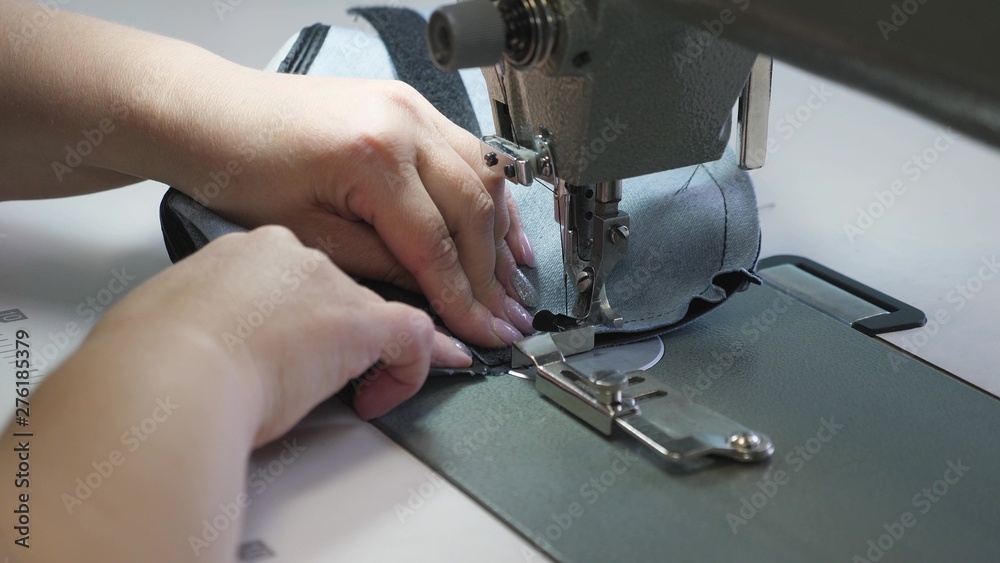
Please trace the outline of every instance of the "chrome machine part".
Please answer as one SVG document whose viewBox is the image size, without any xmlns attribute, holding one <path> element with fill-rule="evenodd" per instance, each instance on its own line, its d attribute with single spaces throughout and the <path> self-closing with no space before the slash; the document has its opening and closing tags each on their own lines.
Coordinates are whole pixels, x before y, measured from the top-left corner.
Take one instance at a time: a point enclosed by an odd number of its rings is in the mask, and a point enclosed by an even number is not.
<svg viewBox="0 0 1000 563">
<path fill-rule="evenodd" d="M 598 348 L 570 355 L 565 353 L 566 361 L 580 372 L 595 372 L 601 370 L 614 370 L 626 372 L 641 371 L 647 370 L 658 364 L 664 355 L 665 347 L 660 337 L 653 337 L 648 339 L 626 344 Z M 507 374 L 518 378 L 534 381 L 536 369 L 533 364 L 529 367 L 508 370 Z M 555 337 L 563 333 L 553 333 Z"/>
<path fill-rule="evenodd" d="M 504 59 L 517 69 L 528 69 L 544 63 L 554 48 L 556 37 L 556 19 L 548 0 L 470 0 L 439 8 L 430 16 L 427 34 L 428 46 L 435 64 L 443 70 L 453 71 L 458 69 L 493 66 Z"/>
<path fill-rule="evenodd" d="M 746 170 L 757 170 L 765 164 L 767 153 L 770 101 L 771 95 L 773 60 L 769 57 L 761 55 L 756 59 L 738 103 L 739 155 L 739 166 Z"/>
<path fill-rule="evenodd" d="M 613 309 L 607 297 L 606 282 L 611 272 L 627 252 L 630 234 L 628 214 L 617 210 L 622 194 L 622 181 L 600 182 L 593 186 L 575 186 L 561 182 L 556 187 L 556 218 L 561 227 L 564 269 L 576 296 L 572 313 L 582 324 L 591 325 L 598 324 L 620 329 L 625 322 Z"/>
<path fill-rule="evenodd" d="M 622 181 L 601 182 L 592 186 L 573 186 L 559 180 L 547 137 L 544 133 L 533 137 L 534 148 L 526 148 L 499 136 L 484 136 L 482 147 L 484 163 L 490 167 L 498 167 L 509 180 L 528 186 L 538 178 L 554 185 L 556 221 L 561 225 L 562 251 L 565 272 L 574 289 L 575 298 L 572 312 L 578 323 L 584 325 L 598 324 L 620 329 L 625 322 L 614 310 L 607 297 L 606 281 L 617 264 L 626 255 L 630 233 L 630 216 L 618 209 L 622 196 Z"/>
<path fill-rule="evenodd" d="M 584 327 L 557 334 L 546 333 L 526 338 L 516 344 L 513 350 L 512 368 L 534 366 L 537 373 L 535 380 L 537 391 L 604 434 L 609 436 L 617 426 L 663 457 L 672 461 L 683 461 L 711 455 L 721 456 L 744 462 L 762 461 L 773 456 L 774 446 L 767 436 L 746 427 L 702 405 L 691 402 L 686 396 L 637 372 L 598 371 L 593 373 L 582 372 L 566 362 L 565 355 L 579 352 L 593 344 L 594 327 Z"/>
<path fill-rule="evenodd" d="M 435 62 L 448 70 L 461 66 L 456 60 L 484 68 L 497 134 L 484 138 L 483 156 L 485 164 L 498 167 L 508 179 L 528 186 L 538 178 L 554 186 L 556 218 L 561 225 L 563 259 L 568 288 L 566 309 L 575 319 L 560 318 L 561 326 L 596 324 L 621 328 L 623 322 L 610 303 L 606 282 L 617 263 L 626 255 L 630 232 L 629 215 L 619 211 L 621 179 L 718 159 L 728 143 L 734 102 L 748 83 L 747 77 L 757 55 L 681 21 L 650 21 L 644 16 L 658 0 L 604 0 L 595 3 L 576 0 L 468 0 L 475 7 L 444 7 L 432 17 L 427 40 Z M 760 80 L 755 78 L 748 87 L 747 150 L 755 151 L 760 113 Z M 490 8 L 500 14 L 505 24 L 502 56 L 498 56 L 497 20 Z M 469 28 L 489 29 L 481 40 L 469 37 Z M 473 50 L 467 57 L 449 54 L 452 49 Z"/>
</svg>

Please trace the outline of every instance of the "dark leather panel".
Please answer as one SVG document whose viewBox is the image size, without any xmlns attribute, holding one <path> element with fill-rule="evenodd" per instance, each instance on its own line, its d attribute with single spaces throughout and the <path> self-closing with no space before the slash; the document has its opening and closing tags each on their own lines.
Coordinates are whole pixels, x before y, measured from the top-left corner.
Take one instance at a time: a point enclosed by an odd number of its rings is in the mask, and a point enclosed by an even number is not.
<svg viewBox="0 0 1000 563">
<path fill-rule="evenodd" d="M 777 450 L 772 461 L 754 466 L 717 460 L 700 467 L 663 463 L 621 433 L 608 440 L 537 394 L 530 382 L 509 377 L 472 381 L 431 381 L 417 397 L 376 422 L 377 426 L 556 558 L 568 561 L 849 561 L 856 555 L 868 559 L 869 539 L 875 542 L 908 511 L 917 523 L 893 543 L 882 561 L 997 561 L 1000 553 L 997 468 L 1000 464 L 1000 404 L 997 400 L 765 286 L 750 288 L 681 330 L 665 335 L 665 359 L 650 373 L 694 399 L 772 437 Z M 971 468 L 935 503 L 921 495 L 945 476 L 950 462 Z M 583 514 L 564 517 L 575 502 Z M 743 500 L 761 505 L 751 511 L 743 507 Z M 727 520 L 728 513 L 745 521 Z"/>
</svg>

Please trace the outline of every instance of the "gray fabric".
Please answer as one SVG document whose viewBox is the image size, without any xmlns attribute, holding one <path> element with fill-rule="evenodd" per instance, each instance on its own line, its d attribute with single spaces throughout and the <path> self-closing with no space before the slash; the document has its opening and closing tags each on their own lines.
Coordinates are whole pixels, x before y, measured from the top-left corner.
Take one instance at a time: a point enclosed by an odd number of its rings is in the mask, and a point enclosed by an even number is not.
<svg viewBox="0 0 1000 563">
<path fill-rule="evenodd" d="M 412 85 L 443 114 L 457 124 L 478 136 L 479 129 L 473 109 L 460 77 L 454 73 L 444 72 L 435 67 L 426 48 L 413 48 L 424 45 L 426 24 L 423 17 L 415 11 L 390 7 L 352 8 L 349 13 L 361 16 L 373 27 L 386 47 L 394 67 L 396 78 Z"/>
<path fill-rule="evenodd" d="M 636 333 L 673 325 L 685 317 L 693 298 L 715 305 L 727 297 L 727 291 L 712 281 L 721 274 L 753 269 L 758 254 L 760 235 L 754 191 L 748 176 L 737 168 L 734 155 L 728 154 L 719 162 L 626 180 L 623 185 L 622 210 L 630 213 L 632 222 L 629 253 L 613 272 L 607 284 L 609 301 L 626 322 L 621 332 Z M 516 190 L 525 225 L 535 249 L 539 268 L 525 272 L 539 292 L 539 308 L 567 313 L 558 224 L 553 220 L 552 195 L 542 188 Z M 600 327 L 598 332 L 612 332 L 606 327 Z"/>
<path fill-rule="evenodd" d="M 701 315 L 756 279 L 751 275 L 757 260 L 760 236 L 755 196 L 749 176 L 738 168 L 732 152 L 717 162 L 625 180 L 621 208 L 632 215 L 632 234 L 629 253 L 610 276 L 607 286 L 610 302 L 626 321 L 622 330 L 599 327 L 598 345 L 617 344 L 669 330 Z M 285 64 L 313 75 L 409 80 L 419 91 L 432 96 L 441 111 L 469 130 L 493 133 L 492 113 L 484 78 L 479 70 L 463 70 L 459 79 L 427 67 L 419 16 L 406 10 L 382 9 L 361 11 L 377 25 L 377 32 L 361 19 L 356 29 L 329 29 L 321 46 L 303 40 L 316 26 L 300 34 L 291 49 L 309 53 L 309 63 L 284 58 Z M 511 185 L 540 266 L 525 273 L 539 292 L 539 309 L 568 314 L 561 258 L 559 228 L 553 217 L 553 200 L 549 191 L 540 184 L 530 187 Z M 190 230 L 191 222 L 164 216 L 163 225 L 168 247 L 192 251 L 209 240 Z M 482 365 L 501 367 L 509 361 L 509 349 L 493 350 L 473 349 Z M 164 213 L 195 214 L 203 232 L 212 231 L 202 213 L 188 205 L 173 205 L 165 200 Z M 376 33 L 385 33 L 394 52 L 405 49 L 407 40 L 422 56 L 391 55 Z M 193 244 L 170 240 L 187 236 L 194 238 Z M 410 29 L 406 34 L 392 26 L 402 25 Z M 182 252 L 170 253 L 175 260 L 183 256 Z"/>
<path fill-rule="evenodd" d="M 609 300 L 626 321 L 622 334 L 643 334 L 660 331 L 692 318 L 724 300 L 731 293 L 743 289 L 751 277 L 740 273 L 754 270 L 759 249 L 759 227 L 755 196 L 748 174 L 738 169 L 734 155 L 730 151 L 718 162 L 625 180 L 622 209 L 632 214 L 633 235 L 629 253 L 609 279 Z M 538 183 L 533 187 L 510 186 L 521 207 L 524 222 L 538 259 L 539 267 L 525 272 L 539 291 L 540 309 L 566 313 L 558 227 L 553 218 L 552 194 Z M 368 28 L 348 30 L 333 28 L 308 74 L 378 78 L 413 77 L 411 71 L 395 67 L 384 44 L 372 38 L 375 32 Z M 479 127 L 485 135 L 495 130 L 485 82 L 479 70 L 464 70 L 461 77 L 470 98 Z M 508 357 L 504 351 L 492 356 L 481 350 L 488 364 L 502 363 Z M 412 20 L 389 16 L 380 11 L 379 21 L 389 24 Z M 441 110 L 448 115 L 461 115 L 461 109 L 446 107 Z M 418 90 L 435 88 L 417 85 Z M 425 49 L 422 42 L 414 48 Z"/>
</svg>

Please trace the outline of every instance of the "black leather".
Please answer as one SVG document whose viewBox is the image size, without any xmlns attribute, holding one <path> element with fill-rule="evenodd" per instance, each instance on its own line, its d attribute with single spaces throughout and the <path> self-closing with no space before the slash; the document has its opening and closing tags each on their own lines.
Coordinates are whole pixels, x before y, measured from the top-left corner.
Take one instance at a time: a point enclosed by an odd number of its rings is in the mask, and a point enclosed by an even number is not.
<svg viewBox="0 0 1000 563">
<path fill-rule="evenodd" d="M 375 29 L 386 48 L 396 73 L 397 78 L 413 86 L 444 115 L 460 126 L 477 136 L 481 135 L 475 112 L 458 73 L 443 73 L 432 63 L 428 50 L 424 47 L 426 22 L 421 15 L 411 10 L 388 7 L 358 7 L 348 11 L 362 17 Z"/>
</svg>

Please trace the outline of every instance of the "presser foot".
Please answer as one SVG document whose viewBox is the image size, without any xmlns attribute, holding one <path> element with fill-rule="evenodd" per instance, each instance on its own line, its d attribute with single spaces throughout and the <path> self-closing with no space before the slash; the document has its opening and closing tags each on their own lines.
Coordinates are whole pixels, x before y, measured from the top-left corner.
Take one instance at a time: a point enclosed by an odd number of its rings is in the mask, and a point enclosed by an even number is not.
<svg viewBox="0 0 1000 563">
<path fill-rule="evenodd" d="M 594 346 L 594 327 L 588 326 L 557 333 L 545 333 L 528 337 L 514 345 L 512 359 L 512 368 L 534 367 L 536 387 L 541 394 L 609 437 L 616 426 L 664 458 L 673 461 L 684 461 L 709 456 L 720 456 L 743 462 L 756 462 L 773 456 L 774 446 L 769 438 L 702 405 L 693 402 L 684 395 L 648 377 L 642 370 L 628 373 L 600 370 L 594 373 L 582 372 L 566 362 L 566 356 L 591 350 Z"/>
</svg>

